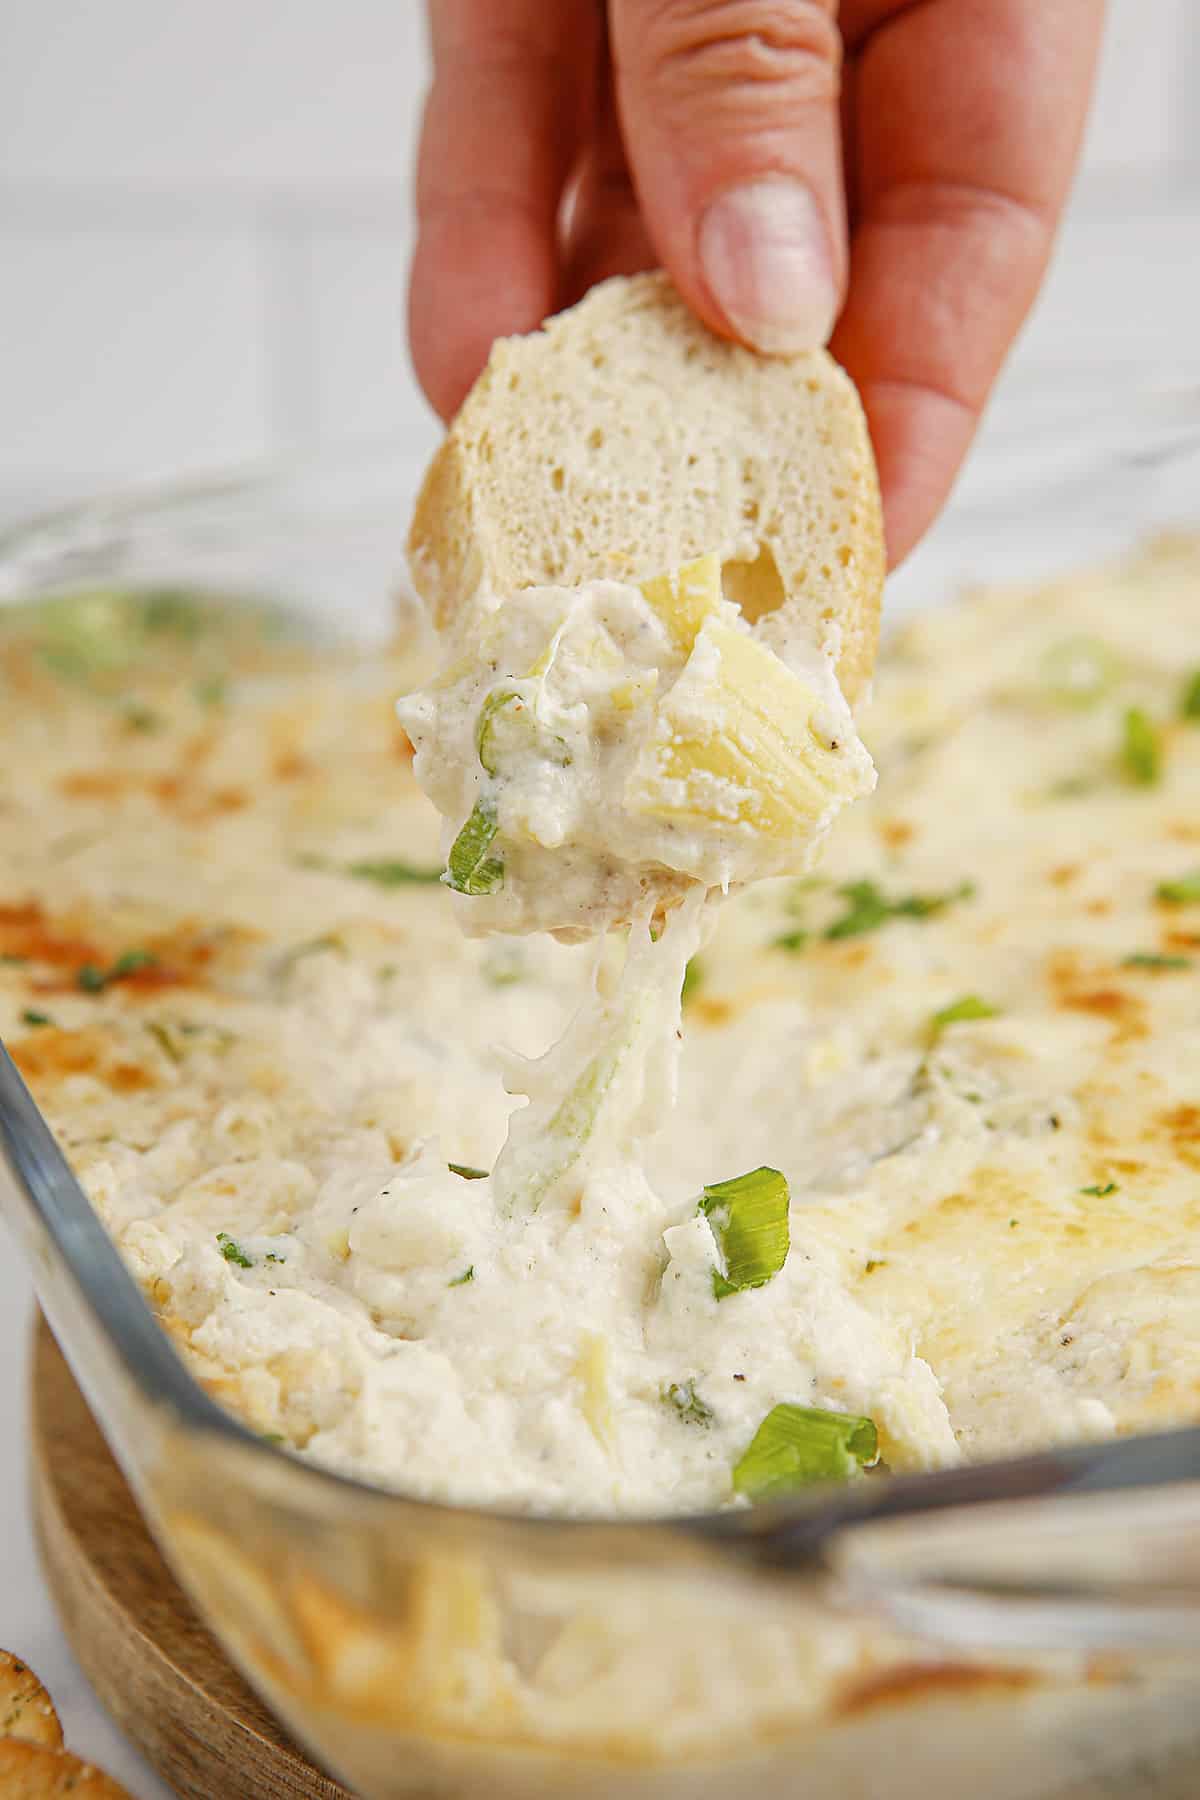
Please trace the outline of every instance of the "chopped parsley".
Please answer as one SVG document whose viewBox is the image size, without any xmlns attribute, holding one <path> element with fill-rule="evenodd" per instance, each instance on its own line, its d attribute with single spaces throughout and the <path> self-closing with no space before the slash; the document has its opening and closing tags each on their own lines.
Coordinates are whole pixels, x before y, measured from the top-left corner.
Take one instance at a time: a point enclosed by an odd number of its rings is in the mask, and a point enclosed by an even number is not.
<svg viewBox="0 0 1200 1800">
<path fill-rule="evenodd" d="M 1135 784 L 1145 786 L 1154 785 L 1160 780 L 1162 769 L 1161 745 L 1156 729 L 1143 709 L 1131 706 L 1124 714 L 1122 729 L 1121 756 L 1126 775 Z"/>
<path fill-rule="evenodd" d="M 471 1166 L 452 1162 L 447 1164 L 448 1170 L 461 1178 L 468 1180 L 487 1179 L 489 1171 Z"/>
<path fill-rule="evenodd" d="M 886 895 L 873 880 L 863 879 L 842 886 L 837 890 L 847 904 L 844 912 L 824 932 L 825 939 L 836 940 L 863 934 L 879 928 L 891 920 L 900 917 L 924 920 L 937 914 L 953 903 L 973 897 L 975 886 L 969 880 L 942 894 L 925 895 L 915 894 L 893 898 Z"/>
<path fill-rule="evenodd" d="M 1180 713 L 1184 719 L 1193 722 L 1200 722 L 1200 669 L 1197 669 L 1186 681 L 1181 698 Z"/>
<path fill-rule="evenodd" d="M 400 859 L 367 860 L 352 862 L 345 866 L 345 874 L 355 879 L 366 881 L 385 888 L 414 884 L 436 883 L 440 881 L 441 869 L 421 867 Z"/>
<path fill-rule="evenodd" d="M 694 1379 L 681 1382 L 673 1382 L 664 1386 L 659 1394 L 663 1404 L 670 1408 L 683 1422 L 695 1425 L 709 1426 L 715 1417 L 712 1409 L 697 1395 Z"/>
<path fill-rule="evenodd" d="M 1179 954 L 1148 952 L 1135 952 L 1123 958 L 1123 966 L 1163 972 L 1189 969 L 1192 965 L 1192 958 Z"/>
<path fill-rule="evenodd" d="M 76 985 L 86 993 L 99 994 L 111 985 L 144 969 L 157 966 L 158 959 L 152 952 L 136 949 L 122 953 L 106 971 L 91 963 L 84 963 L 76 973 Z"/>
<path fill-rule="evenodd" d="M 475 1268 L 473 1264 L 467 1267 L 462 1273 L 448 1282 L 448 1287 L 453 1288 L 472 1282 L 475 1277 Z"/>
<path fill-rule="evenodd" d="M 25 1008 L 20 1015 L 22 1023 L 30 1027 L 41 1027 L 52 1026 L 54 1022 L 50 1015 L 32 1008 Z"/>
<path fill-rule="evenodd" d="M 1194 870 L 1179 878 L 1159 883 L 1155 891 L 1156 900 L 1171 905 L 1179 905 L 1200 903 L 1200 870 Z"/>
<path fill-rule="evenodd" d="M 959 1022 L 979 1020 L 997 1017 L 999 1009 L 979 996 L 971 994 L 964 996 L 933 1014 L 930 1021 L 930 1030 L 933 1037 L 938 1037 L 947 1026 Z"/>
<path fill-rule="evenodd" d="M 253 1260 L 236 1240 L 226 1232 L 222 1231 L 217 1234 L 216 1240 L 222 1256 L 228 1263 L 244 1269 L 249 1269 L 255 1266 Z"/>
<path fill-rule="evenodd" d="M 1106 1197 L 1118 1191 L 1118 1184 L 1112 1181 L 1101 1184 L 1095 1184 L 1082 1187 L 1078 1191 L 1083 1195 L 1093 1197 Z"/>
</svg>

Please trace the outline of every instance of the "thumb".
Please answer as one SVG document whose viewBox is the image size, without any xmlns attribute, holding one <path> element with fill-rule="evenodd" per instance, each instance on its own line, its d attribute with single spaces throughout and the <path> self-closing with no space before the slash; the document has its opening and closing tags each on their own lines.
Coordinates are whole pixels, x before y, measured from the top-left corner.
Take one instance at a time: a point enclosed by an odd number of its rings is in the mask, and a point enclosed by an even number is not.
<svg viewBox="0 0 1200 1800">
<path fill-rule="evenodd" d="M 656 251 L 688 302 L 712 328 L 768 353 L 794 353 L 826 342 L 840 306 L 846 270 L 846 235 L 839 124 L 840 43 L 836 0 L 610 0 L 611 43 L 623 135 L 639 203 Z"/>
</svg>

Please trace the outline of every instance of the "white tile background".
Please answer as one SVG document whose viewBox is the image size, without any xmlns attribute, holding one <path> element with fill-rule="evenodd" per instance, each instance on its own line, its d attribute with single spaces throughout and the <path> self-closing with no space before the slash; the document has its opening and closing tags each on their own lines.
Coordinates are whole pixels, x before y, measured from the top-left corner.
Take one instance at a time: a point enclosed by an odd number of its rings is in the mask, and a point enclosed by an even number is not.
<svg viewBox="0 0 1200 1800">
<path fill-rule="evenodd" d="M 106 0 L 102 6 L 79 0 L 0 1 L 0 505 L 58 494 L 85 485 L 241 459 L 281 447 L 403 430 L 421 439 L 434 431 L 408 367 L 401 312 L 411 227 L 408 175 L 427 63 L 420 0 Z M 1083 176 L 1053 278 L 1017 359 L 1028 380 L 1068 356 L 1081 370 L 1193 356 L 1200 308 L 1200 7 L 1195 0 L 1114 0 Z M 1197 228 L 1180 238 L 1180 210 Z"/>
</svg>

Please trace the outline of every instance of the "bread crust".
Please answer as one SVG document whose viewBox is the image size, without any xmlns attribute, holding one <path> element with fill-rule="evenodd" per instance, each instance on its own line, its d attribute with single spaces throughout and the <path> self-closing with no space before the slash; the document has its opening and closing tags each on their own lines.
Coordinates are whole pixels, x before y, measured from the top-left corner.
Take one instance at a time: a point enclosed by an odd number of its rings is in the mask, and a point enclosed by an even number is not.
<svg viewBox="0 0 1200 1800">
<path fill-rule="evenodd" d="M 712 550 L 722 555 L 729 590 L 768 641 L 798 627 L 834 653 L 842 687 L 851 702 L 863 692 L 873 671 L 885 561 L 878 483 L 865 417 L 851 380 L 824 351 L 769 360 L 714 336 L 691 313 L 663 273 L 609 280 L 533 334 L 498 341 L 430 466 L 415 508 L 409 544 L 414 583 L 442 629 L 482 587 L 501 595 L 534 585 L 577 585 L 601 577 L 641 581 Z"/>
</svg>

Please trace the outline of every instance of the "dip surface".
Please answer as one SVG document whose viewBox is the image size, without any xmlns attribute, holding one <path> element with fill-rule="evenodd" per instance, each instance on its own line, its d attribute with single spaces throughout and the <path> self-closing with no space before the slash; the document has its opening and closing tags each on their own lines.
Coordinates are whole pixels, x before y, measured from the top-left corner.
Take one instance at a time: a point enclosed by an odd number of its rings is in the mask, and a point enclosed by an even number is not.
<svg viewBox="0 0 1200 1800">
<path fill-rule="evenodd" d="M 534 1207 L 454 1169 L 492 1169 L 518 1092 L 558 1091 L 589 1047 L 569 1035 L 554 1067 L 513 1065 L 544 1054 L 598 983 L 616 1001 L 619 954 L 529 937 L 464 940 L 443 886 L 437 817 L 417 789 L 392 700 L 424 673 L 402 653 L 361 666 L 229 637 L 222 621 L 185 603 L 0 616 L 0 1029 L 153 1308 L 203 1380 L 256 1428 L 325 1463 L 426 1496 L 566 1512 L 676 1511 L 731 1503 L 733 1467 L 771 1407 L 784 1400 L 870 1416 L 888 1467 L 919 1468 L 1197 1419 L 1200 1406 L 1200 728 L 1186 701 L 1200 658 L 1200 550 L 1176 541 L 1124 566 L 923 616 L 886 651 L 862 735 L 881 772 L 878 793 L 838 819 L 820 875 L 756 888 L 724 905 L 685 986 L 679 1101 L 610 1084 L 601 1145 L 576 1187 Z M 766 1287 L 714 1298 L 712 1228 L 696 1207 L 702 1187 L 766 1163 L 783 1170 L 791 1187 L 790 1255 Z M 674 1031 L 674 1017 L 629 1020 L 630 1038 Z M 629 1150 L 632 1116 L 663 1128 Z"/>
</svg>

